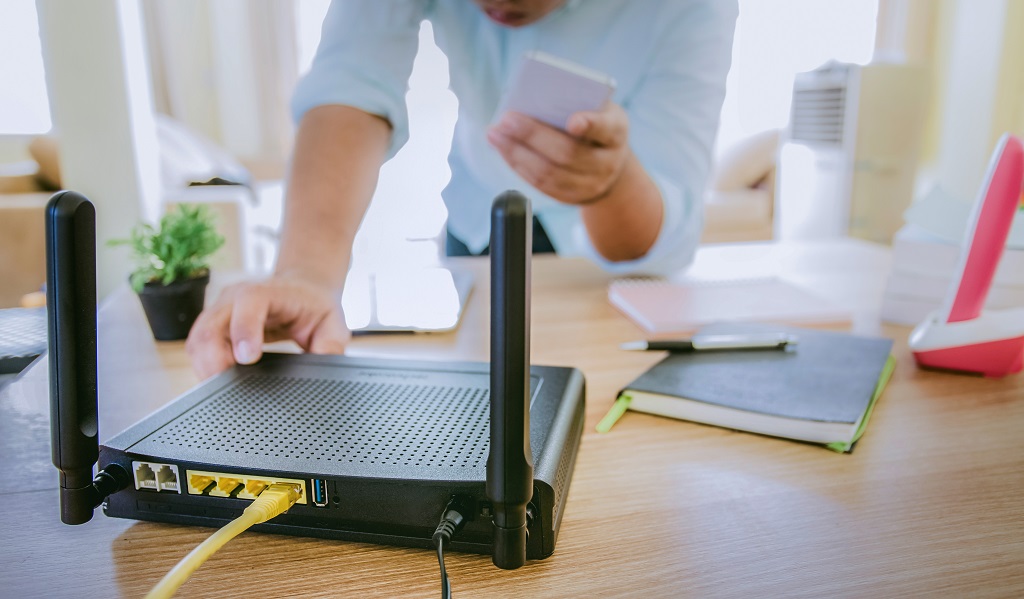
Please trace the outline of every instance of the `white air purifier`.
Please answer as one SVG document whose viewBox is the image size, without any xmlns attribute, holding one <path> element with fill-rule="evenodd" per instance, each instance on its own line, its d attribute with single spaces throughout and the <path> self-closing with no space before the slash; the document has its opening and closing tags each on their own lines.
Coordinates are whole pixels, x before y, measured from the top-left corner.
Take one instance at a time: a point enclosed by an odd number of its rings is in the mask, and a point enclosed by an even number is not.
<svg viewBox="0 0 1024 599">
<path fill-rule="evenodd" d="M 781 139 L 776 194 L 774 233 L 776 239 L 822 239 L 849 235 L 888 244 L 903 222 L 902 214 L 911 201 L 924 126 L 927 101 L 927 73 L 923 68 L 894 64 L 853 65 L 830 62 L 818 69 L 796 75 L 790 121 Z"/>
</svg>

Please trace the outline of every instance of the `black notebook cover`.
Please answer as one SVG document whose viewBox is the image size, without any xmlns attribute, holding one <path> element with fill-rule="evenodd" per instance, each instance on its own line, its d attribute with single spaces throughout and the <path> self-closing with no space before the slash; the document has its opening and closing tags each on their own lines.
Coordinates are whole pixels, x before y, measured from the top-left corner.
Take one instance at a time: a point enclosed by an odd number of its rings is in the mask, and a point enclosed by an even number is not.
<svg viewBox="0 0 1024 599">
<path fill-rule="evenodd" d="M 704 328 L 701 333 L 724 333 L 781 331 L 795 336 L 798 343 L 784 350 L 749 350 L 703 351 L 671 354 L 628 385 L 622 393 L 633 400 L 629 408 L 676 417 L 687 417 L 675 412 L 673 403 L 659 404 L 643 398 L 643 393 L 686 399 L 695 402 L 807 424 L 830 423 L 849 425 L 851 434 L 870 407 L 885 373 L 892 346 L 892 340 L 801 328 L 754 325 L 723 324 Z M 720 411 L 701 421 L 733 428 L 744 428 L 735 412 Z M 754 430 L 782 436 L 800 436 Z"/>
</svg>

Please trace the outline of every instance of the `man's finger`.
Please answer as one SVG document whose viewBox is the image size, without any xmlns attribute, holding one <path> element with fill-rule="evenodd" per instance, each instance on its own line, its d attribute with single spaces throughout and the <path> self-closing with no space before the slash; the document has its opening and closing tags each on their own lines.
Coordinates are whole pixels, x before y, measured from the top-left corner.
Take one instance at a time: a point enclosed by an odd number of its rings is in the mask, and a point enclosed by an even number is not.
<svg viewBox="0 0 1024 599">
<path fill-rule="evenodd" d="M 225 370 L 236 364 L 230 343 L 225 339 L 217 342 L 204 345 L 200 351 L 190 355 L 193 369 L 200 380 L 204 380 Z"/>
<path fill-rule="evenodd" d="M 539 121 L 517 113 L 511 112 L 504 115 L 493 130 L 519 143 L 527 146 L 553 163 L 572 170 L 585 170 L 593 158 L 586 152 L 590 148 L 581 147 L 580 142 L 564 132 Z"/>
<path fill-rule="evenodd" d="M 228 325 L 230 317 L 230 303 L 214 307 L 201 313 L 191 330 L 186 343 L 186 350 L 190 358 L 193 369 L 200 379 L 206 379 L 236 364 L 228 333 Z"/>
<path fill-rule="evenodd" d="M 569 118 L 566 127 L 570 135 L 602 147 L 611 147 L 625 144 L 628 133 L 628 120 L 621 108 L 614 104 L 611 104 L 601 111 L 583 111 L 575 113 Z"/>
<path fill-rule="evenodd" d="M 571 115 L 567 122 L 566 127 L 567 132 L 571 135 L 578 138 L 585 138 L 591 126 L 592 117 L 589 112 L 578 112 Z"/>
<path fill-rule="evenodd" d="M 332 310 L 321 322 L 313 332 L 309 346 L 308 351 L 315 354 L 342 354 L 351 338 L 351 334 L 339 310 Z"/>
<path fill-rule="evenodd" d="M 239 294 L 235 299 L 230 318 L 230 338 L 235 361 L 240 364 L 253 364 L 261 358 L 264 339 L 264 329 L 269 309 L 269 301 L 265 293 L 261 293 L 256 288 L 254 293 Z"/>
</svg>

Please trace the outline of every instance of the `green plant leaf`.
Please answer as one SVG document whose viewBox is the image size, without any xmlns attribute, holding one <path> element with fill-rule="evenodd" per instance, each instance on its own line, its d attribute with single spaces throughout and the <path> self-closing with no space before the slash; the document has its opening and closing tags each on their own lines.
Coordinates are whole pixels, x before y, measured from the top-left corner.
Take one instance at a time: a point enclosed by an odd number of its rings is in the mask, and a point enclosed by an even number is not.
<svg viewBox="0 0 1024 599">
<path fill-rule="evenodd" d="M 136 267 L 130 276 L 131 287 L 138 292 L 148 283 L 159 283 L 164 285 L 201 276 L 209 271 L 208 258 L 224 244 L 224 237 L 217 233 L 214 223 L 214 215 L 203 205 L 192 206 L 179 205 L 177 209 L 164 215 L 156 228 L 148 223 L 140 223 L 133 228 L 128 238 L 111 240 L 107 244 L 112 246 L 125 245 L 130 246 Z"/>
</svg>

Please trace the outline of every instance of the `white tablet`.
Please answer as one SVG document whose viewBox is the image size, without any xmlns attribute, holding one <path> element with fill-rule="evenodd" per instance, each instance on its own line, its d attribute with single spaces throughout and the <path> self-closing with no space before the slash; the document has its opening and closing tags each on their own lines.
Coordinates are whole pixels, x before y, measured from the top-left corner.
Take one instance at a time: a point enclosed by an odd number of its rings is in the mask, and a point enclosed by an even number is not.
<svg viewBox="0 0 1024 599">
<path fill-rule="evenodd" d="M 504 112 L 513 111 L 530 116 L 557 128 L 564 130 L 570 115 L 580 111 L 599 110 L 611 97 L 615 88 L 615 81 L 608 75 L 561 58 L 538 51 L 527 53 L 513 77 L 497 114 L 498 119 Z"/>
</svg>

